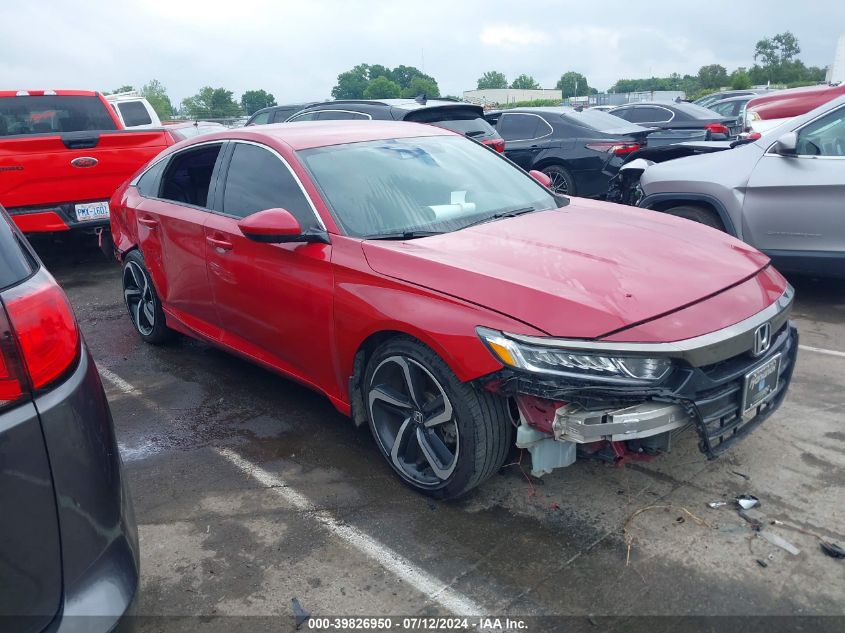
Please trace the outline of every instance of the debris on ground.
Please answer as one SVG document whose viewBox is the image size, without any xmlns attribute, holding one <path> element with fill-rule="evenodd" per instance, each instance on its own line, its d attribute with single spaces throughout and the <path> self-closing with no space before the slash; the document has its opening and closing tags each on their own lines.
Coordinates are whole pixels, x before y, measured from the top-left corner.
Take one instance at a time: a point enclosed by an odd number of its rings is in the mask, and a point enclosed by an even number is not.
<svg viewBox="0 0 845 633">
<path fill-rule="evenodd" d="M 726 501 L 713 501 L 715 502 L 710 502 L 707 504 L 709 508 L 714 509 L 715 509 L 726 506 L 729 503 Z"/>
<path fill-rule="evenodd" d="M 757 532 L 761 531 L 762 527 L 762 522 L 758 519 L 750 516 L 743 509 L 738 509 L 739 516 L 749 523 L 751 529 Z"/>
<path fill-rule="evenodd" d="M 756 559 L 757 564 L 761 567 L 764 568 L 768 567 L 768 563 L 764 560 L 760 559 Z"/>
<path fill-rule="evenodd" d="M 731 473 L 741 477 L 745 479 L 746 481 L 750 481 L 751 477 L 748 475 L 738 471 L 731 471 Z"/>
<path fill-rule="evenodd" d="M 840 559 L 845 558 L 845 550 L 837 544 L 820 539 L 820 546 L 823 552 L 827 555 L 833 558 Z"/>
<path fill-rule="evenodd" d="M 645 512 L 653 510 L 661 509 L 665 511 L 680 511 L 690 518 L 696 523 L 709 529 L 713 529 L 713 526 L 684 507 L 673 504 L 661 504 L 657 505 L 652 505 L 641 508 L 632 513 L 625 522 L 622 529 L 627 547 L 626 562 L 626 568 L 629 564 L 631 551 L 635 537 L 629 533 L 629 529 L 632 522 L 637 516 Z M 685 521 L 684 517 L 678 517 L 675 522 L 680 523 Z"/>
<path fill-rule="evenodd" d="M 301 625 L 309 619 L 311 614 L 303 608 L 296 597 L 291 599 L 292 607 L 295 620 L 295 625 L 296 631 L 300 629 Z"/>
<path fill-rule="evenodd" d="M 741 509 L 746 510 L 759 506 L 760 502 L 758 498 L 752 495 L 748 494 L 741 494 L 743 495 L 738 495 L 735 499 L 737 503 Z"/>
<path fill-rule="evenodd" d="M 797 555 L 800 554 L 800 550 L 793 544 L 772 532 L 766 531 L 759 531 L 758 536 L 763 538 L 770 543 L 783 549 L 793 555 Z"/>
</svg>

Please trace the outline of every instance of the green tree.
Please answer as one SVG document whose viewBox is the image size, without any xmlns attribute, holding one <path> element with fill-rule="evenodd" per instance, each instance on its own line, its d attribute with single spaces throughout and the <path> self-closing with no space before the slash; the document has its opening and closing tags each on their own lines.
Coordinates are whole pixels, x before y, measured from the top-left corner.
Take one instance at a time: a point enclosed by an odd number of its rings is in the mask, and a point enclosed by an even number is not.
<svg viewBox="0 0 845 633">
<path fill-rule="evenodd" d="M 540 86 L 532 76 L 524 74 L 520 74 L 511 84 L 510 88 L 515 89 L 540 89 Z"/>
<path fill-rule="evenodd" d="M 751 70 L 751 77 L 758 83 L 770 82 L 785 83 L 798 80 L 804 76 L 806 70 L 802 62 L 796 59 L 801 50 L 798 41 L 791 32 L 787 31 L 768 38 L 764 38 L 756 43 L 754 57 L 755 62 L 760 62 L 759 66 L 755 63 Z M 758 81 L 762 78 L 766 81 Z"/>
<path fill-rule="evenodd" d="M 400 65 L 395 68 L 386 76 L 400 86 L 404 90 L 410 88 L 414 79 L 417 78 L 428 80 L 436 85 L 436 82 L 434 78 L 424 73 L 415 67 Z M 373 78 L 378 76 L 371 72 L 370 77 Z M 439 95 L 439 87 L 437 91 Z"/>
<path fill-rule="evenodd" d="M 417 96 L 424 95 L 428 98 L 435 98 L 440 96 L 439 88 L 434 80 L 420 76 L 412 78 L 409 86 L 401 91 L 402 98 L 416 98 Z"/>
<path fill-rule="evenodd" d="M 112 91 L 103 92 L 107 95 L 112 94 L 126 92 L 131 92 L 136 91 L 134 87 L 130 85 L 123 85 Z"/>
<path fill-rule="evenodd" d="M 505 74 L 498 71 L 486 71 L 477 81 L 477 89 L 506 89 L 508 86 L 507 80 Z"/>
<path fill-rule="evenodd" d="M 698 73 L 698 79 L 702 88 L 711 89 L 716 89 L 726 85 L 728 80 L 727 70 L 721 64 L 713 64 L 700 67 Z"/>
<path fill-rule="evenodd" d="M 140 89 L 140 93 L 150 104 L 161 120 L 168 120 L 172 117 L 173 109 L 171 101 L 164 86 L 157 79 L 152 79 Z"/>
<path fill-rule="evenodd" d="M 246 115 L 250 115 L 261 109 L 277 105 L 277 103 L 273 95 L 260 88 L 259 90 L 249 90 L 243 93 L 241 97 L 241 105 Z"/>
<path fill-rule="evenodd" d="M 732 89 L 741 90 L 750 88 L 753 84 L 750 76 L 747 71 L 747 69 L 743 67 L 739 67 L 729 76 L 729 82 Z"/>
<path fill-rule="evenodd" d="M 242 114 L 241 106 L 233 100 L 233 92 L 222 88 L 213 88 L 205 85 L 196 95 L 183 100 L 182 107 L 189 116 L 194 119 L 207 118 L 226 118 L 238 116 Z"/>
<path fill-rule="evenodd" d="M 367 64 L 358 64 L 350 70 L 339 74 L 337 83 L 331 92 L 332 96 L 336 99 L 360 99 L 364 97 L 364 91 L 367 87 L 369 80 L 369 68 Z"/>
<path fill-rule="evenodd" d="M 401 93 L 401 87 L 395 82 L 384 76 L 380 76 L 369 81 L 363 92 L 364 98 L 371 99 L 379 99 L 398 98 Z"/>
<path fill-rule="evenodd" d="M 562 95 L 564 99 L 576 96 L 584 96 L 589 94 L 593 94 L 597 91 L 590 87 L 585 76 L 577 72 L 570 71 L 563 74 L 555 87 L 562 91 Z"/>
</svg>

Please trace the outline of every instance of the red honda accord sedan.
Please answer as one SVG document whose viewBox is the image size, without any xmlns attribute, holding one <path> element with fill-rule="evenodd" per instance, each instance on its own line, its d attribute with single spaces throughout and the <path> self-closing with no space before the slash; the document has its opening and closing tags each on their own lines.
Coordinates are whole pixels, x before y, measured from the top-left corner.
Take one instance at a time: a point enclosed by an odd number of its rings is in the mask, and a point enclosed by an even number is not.
<svg viewBox="0 0 845 633">
<path fill-rule="evenodd" d="M 541 173 L 529 175 L 495 152 L 445 129 L 404 122 L 332 121 L 242 128 L 206 136 L 170 147 L 115 193 L 111 201 L 112 234 L 123 269 L 124 296 L 134 326 L 145 342 L 162 343 L 174 330 L 217 345 L 322 392 L 357 424 L 368 423 L 383 456 L 398 475 L 415 490 L 441 498 L 461 496 L 501 467 L 514 441 L 530 451 L 535 475 L 570 464 L 580 455 L 662 452 L 679 429 L 696 428 L 702 453 L 714 458 L 769 417 L 785 398 L 797 351 L 797 331 L 788 319 L 794 291 L 763 254 L 720 232 L 688 221 L 611 204 L 554 196 Z"/>
</svg>

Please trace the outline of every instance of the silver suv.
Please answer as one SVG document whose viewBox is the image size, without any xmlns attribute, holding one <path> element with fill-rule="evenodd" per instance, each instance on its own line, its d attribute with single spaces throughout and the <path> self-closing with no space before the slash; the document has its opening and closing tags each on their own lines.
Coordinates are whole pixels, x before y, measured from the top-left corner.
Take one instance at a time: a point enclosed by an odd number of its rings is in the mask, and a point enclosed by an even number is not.
<svg viewBox="0 0 845 633">
<path fill-rule="evenodd" d="M 647 166 L 640 179 L 641 196 L 638 206 L 701 222 L 734 235 L 769 255 L 782 271 L 845 277 L 845 100 L 843 96 L 774 128 L 755 141 L 726 150 L 690 156 Z"/>
</svg>

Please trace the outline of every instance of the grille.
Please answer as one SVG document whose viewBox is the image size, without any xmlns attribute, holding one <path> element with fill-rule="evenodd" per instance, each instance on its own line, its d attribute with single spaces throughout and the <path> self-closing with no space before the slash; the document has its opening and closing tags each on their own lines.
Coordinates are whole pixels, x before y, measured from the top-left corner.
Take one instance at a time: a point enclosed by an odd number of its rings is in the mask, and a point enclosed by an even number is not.
<svg viewBox="0 0 845 633">
<path fill-rule="evenodd" d="M 715 458 L 757 427 L 777 409 L 783 400 L 793 372 L 798 344 L 798 334 L 793 325 L 786 324 L 765 356 L 751 361 L 746 354 L 732 362 L 702 369 L 709 380 L 718 384 L 697 392 L 692 397 L 689 405 L 696 420 L 700 441 L 700 449 L 711 458 Z M 779 370 L 778 386 L 774 396 L 744 416 L 741 412 L 744 377 L 747 372 L 778 353 L 782 354 Z"/>
</svg>

